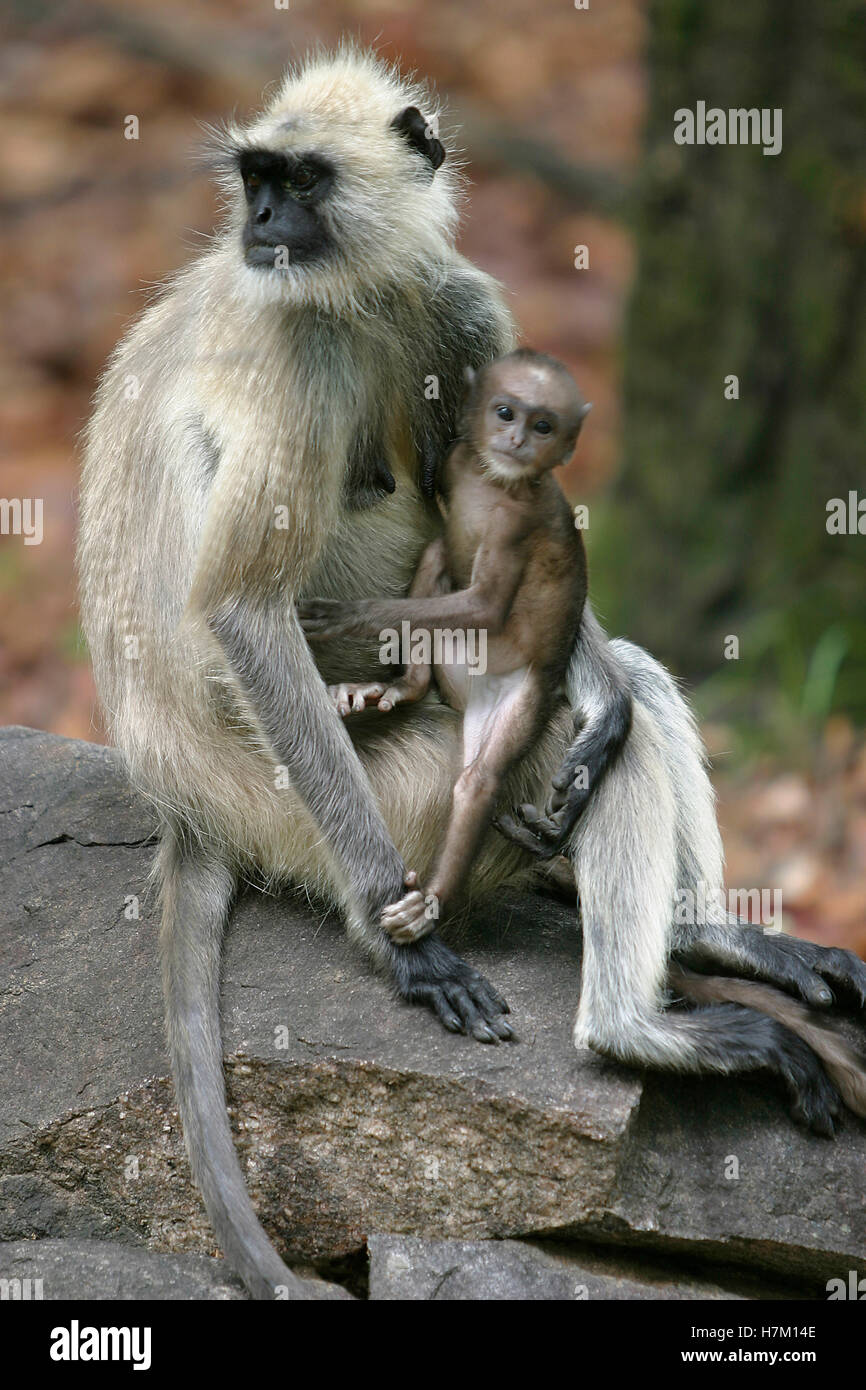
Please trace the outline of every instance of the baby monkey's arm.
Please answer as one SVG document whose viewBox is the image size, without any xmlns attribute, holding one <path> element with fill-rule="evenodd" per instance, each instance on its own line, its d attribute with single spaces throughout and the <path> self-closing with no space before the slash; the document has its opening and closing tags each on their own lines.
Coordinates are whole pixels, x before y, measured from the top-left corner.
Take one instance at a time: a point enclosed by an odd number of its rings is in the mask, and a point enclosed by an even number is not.
<svg viewBox="0 0 866 1390">
<path fill-rule="evenodd" d="M 363 599 L 352 602 L 314 598 L 298 601 L 296 608 L 306 638 L 312 642 L 348 637 L 372 639 L 385 629 L 398 628 L 406 620 L 413 630 L 430 631 L 436 628 L 487 630 L 491 635 L 500 632 L 506 620 L 521 579 L 526 562 L 527 536 L 521 520 L 494 510 L 488 518 L 483 538 L 475 555 L 470 584 L 466 589 L 439 588 L 435 594 L 399 598 Z"/>
<path fill-rule="evenodd" d="M 429 688 L 432 672 L 429 664 L 410 662 L 399 679 L 389 685 L 382 683 L 345 683 L 329 687 L 329 692 L 342 717 L 361 712 L 370 704 L 376 704 L 380 712 L 388 712 L 397 704 L 414 702 L 423 698 Z M 409 592 L 411 598 L 428 597 L 447 590 L 447 580 L 444 543 L 438 538 L 429 544 L 423 553 Z"/>
</svg>

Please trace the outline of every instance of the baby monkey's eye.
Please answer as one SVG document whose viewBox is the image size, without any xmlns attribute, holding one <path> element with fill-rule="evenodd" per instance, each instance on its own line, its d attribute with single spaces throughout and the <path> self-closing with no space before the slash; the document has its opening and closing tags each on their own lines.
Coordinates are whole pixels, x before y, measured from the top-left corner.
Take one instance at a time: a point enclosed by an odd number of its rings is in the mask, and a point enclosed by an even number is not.
<svg viewBox="0 0 866 1390">
<path fill-rule="evenodd" d="M 514 418 L 512 409 L 506 405 L 500 405 L 496 410 L 497 416 L 504 421 L 510 421 Z"/>
<path fill-rule="evenodd" d="M 551 425 L 548 421 L 541 419 L 536 422 L 534 426 L 534 430 L 541 435 L 546 435 L 550 433 L 552 429 Z"/>
</svg>

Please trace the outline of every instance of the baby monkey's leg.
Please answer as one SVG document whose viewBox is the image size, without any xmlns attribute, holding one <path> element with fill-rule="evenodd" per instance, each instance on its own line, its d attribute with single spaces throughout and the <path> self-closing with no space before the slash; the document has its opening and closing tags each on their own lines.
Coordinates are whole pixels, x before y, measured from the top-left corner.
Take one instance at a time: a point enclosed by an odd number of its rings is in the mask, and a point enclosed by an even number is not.
<svg viewBox="0 0 866 1390">
<path fill-rule="evenodd" d="M 419 939 L 434 929 L 443 912 L 460 893 L 500 795 L 507 772 L 537 741 L 550 708 L 542 674 L 535 670 L 522 670 L 507 676 L 472 675 L 463 728 L 463 769 L 453 789 L 452 808 L 446 835 L 427 886 L 426 898 L 418 891 L 385 909 L 380 922 L 398 943 L 405 944 Z"/>
</svg>

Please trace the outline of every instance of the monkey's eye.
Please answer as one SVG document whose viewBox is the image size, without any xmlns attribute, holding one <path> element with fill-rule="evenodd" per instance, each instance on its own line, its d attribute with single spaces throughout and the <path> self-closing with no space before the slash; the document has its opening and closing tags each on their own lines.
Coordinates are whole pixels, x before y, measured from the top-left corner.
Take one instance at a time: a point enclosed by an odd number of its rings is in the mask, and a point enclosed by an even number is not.
<svg viewBox="0 0 866 1390">
<path fill-rule="evenodd" d="M 261 185 L 261 180 L 260 176 L 251 172 L 246 174 L 244 180 L 246 188 L 249 192 L 257 192 Z"/>
<path fill-rule="evenodd" d="M 547 435 L 551 432 L 552 426 L 548 421 L 541 419 L 536 422 L 534 426 L 534 431 L 542 435 Z"/>
<path fill-rule="evenodd" d="M 497 416 L 504 421 L 511 421 L 514 417 L 512 409 L 506 405 L 500 405 L 496 410 Z"/>
<path fill-rule="evenodd" d="M 288 178 L 284 180 L 282 185 L 284 190 L 302 196 L 311 192 L 318 181 L 318 173 L 310 166 L 301 164 L 296 167 Z"/>
</svg>

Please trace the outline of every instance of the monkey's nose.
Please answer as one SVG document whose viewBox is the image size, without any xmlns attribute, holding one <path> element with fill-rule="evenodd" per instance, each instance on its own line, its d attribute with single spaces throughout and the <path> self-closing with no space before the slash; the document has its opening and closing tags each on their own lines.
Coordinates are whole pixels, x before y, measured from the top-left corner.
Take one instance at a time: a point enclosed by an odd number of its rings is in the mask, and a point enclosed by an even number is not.
<svg viewBox="0 0 866 1390">
<path fill-rule="evenodd" d="M 264 206 L 255 213 L 255 222 L 258 224 L 264 224 L 268 222 L 272 215 L 272 209 L 268 206 Z"/>
</svg>

